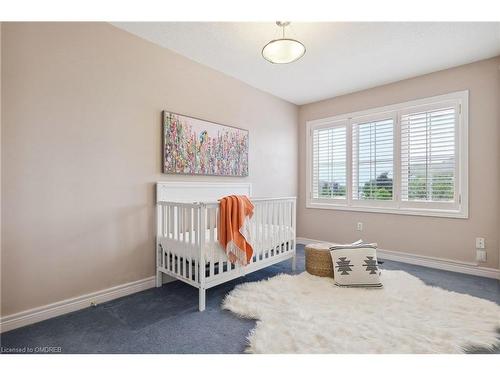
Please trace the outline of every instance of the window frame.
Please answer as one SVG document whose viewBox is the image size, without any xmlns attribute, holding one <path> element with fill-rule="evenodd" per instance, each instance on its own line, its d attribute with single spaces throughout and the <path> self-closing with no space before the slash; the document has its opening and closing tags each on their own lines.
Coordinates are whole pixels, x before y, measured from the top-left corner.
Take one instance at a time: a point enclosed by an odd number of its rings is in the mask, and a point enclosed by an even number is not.
<svg viewBox="0 0 500 375">
<path fill-rule="evenodd" d="M 349 173 L 348 165 L 347 165 L 349 158 L 349 141 L 350 137 L 349 132 L 349 123 L 345 119 L 330 121 L 316 125 L 313 130 L 328 129 L 333 128 L 346 127 L 346 140 L 345 144 L 346 150 L 346 195 L 345 199 L 343 198 L 335 198 L 331 199 L 321 198 L 314 198 L 315 202 L 337 206 L 346 206 L 348 201 L 349 193 L 350 191 L 348 187 L 349 183 L 348 177 Z M 311 153 L 310 158 L 311 162 L 310 169 L 310 191 L 312 194 L 313 174 L 313 165 L 312 167 L 313 157 L 312 151 L 313 135 L 311 131 L 309 136 L 311 145 L 310 147 Z"/>
<path fill-rule="evenodd" d="M 398 167 L 397 159 L 398 159 L 396 135 L 397 119 L 394 112 L 389 111 L 385 111 L 359 116 L 354 116 L 349 119 L 348 123 L 348 127 L 350 127 L 351 136 L 350 141 L 351 154 L 350 163 L 351 167 L 349 175 L 350 175 L 350 198 L 352 207 L 365 207 L 370 208 L 374 207 L 387 208 L 397 208 L 396 189 L 396 170 Z M 354 199 L 352 190 L 354 177 L 353 174 L 353 160 L 354 140 L 352 136 L 353 132 L 353 126 L 356 124 L 360 124 L 378 121 L 392 118 L 393 124 L 393 198 L 390 200 L 370 200 Z"/>
<path fill-rule="evenodd" d="M 455 218 L 469 218 L 468 200 L 468 157 L 469 117 L 468 110 L 469 90 L 464 90 L 441 95 L 435 96 L 354 112 L 306 122 L 306 208 L 343 210 L 350 211 L 384 213 Z M 450 203 L 442 202 L 409 202 L 401 200 L 401 115 L 424 108 L 434 108 L 452 103 L 456 106 L 457 125 L 455 129 L 456 142 L 455 155 L 455 201 Z M 392 115 L 394 130 L 393 138 L 394 142 L 393 156 L 394 160 L 393 185 L 393 201 L 373 200 L 355 200 L 352 196 L 353 168 L 353 121 L 359 122 L 366 119 L 388 118 Z M 312 145 L 314 129 L 327 128 L 332 124 L 342 124 L 346 124 L 346 146 L 347 150 L 346 171 L 346 199 L 341 202 L 333 202 L 329 199 L 318 199 L 312 198 L 312 186 L 313 152 Z"/>
</svg>

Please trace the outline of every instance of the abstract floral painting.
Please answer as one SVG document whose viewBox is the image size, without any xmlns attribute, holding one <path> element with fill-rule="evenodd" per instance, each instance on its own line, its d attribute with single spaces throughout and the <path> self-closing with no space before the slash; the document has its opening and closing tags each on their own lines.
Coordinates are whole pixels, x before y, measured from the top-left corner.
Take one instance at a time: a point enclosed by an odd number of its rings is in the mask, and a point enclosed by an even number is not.
<svg viewBox="0 0 500 375">
<path fill-rule="evenodd" d="M 227 176 L 248 176 L 248 161 L 249 139 L 248 131 L 186 116 L 165 111 L 163 112 L 164 148 L 164 173 Z"/>
</svg>

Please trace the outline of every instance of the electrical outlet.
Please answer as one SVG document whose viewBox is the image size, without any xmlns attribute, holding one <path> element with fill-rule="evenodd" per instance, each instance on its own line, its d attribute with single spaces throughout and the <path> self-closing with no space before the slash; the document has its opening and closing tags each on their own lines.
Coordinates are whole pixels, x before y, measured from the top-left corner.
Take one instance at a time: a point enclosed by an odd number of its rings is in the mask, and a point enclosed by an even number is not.
<svg viewBox="0 0 500 375">
<path fill-rule="evenodd" d="M 486 262 L 487 258 L 487 255 L 486 250 L 476 250 L 476 260 L 479 262 Z"/>
<path fill-rule="evenodd" d="M 476 243 L 476 249 L 485 249 L 485 239 L 480 237 L 479 237 L 475 239 Z"/>
<path fill-rule="evenodd" d="M 357 225 L 357 231 L 362 231 L 363 229 L 363 224 L 362 222 L 358 222 Z"/>
</svg>

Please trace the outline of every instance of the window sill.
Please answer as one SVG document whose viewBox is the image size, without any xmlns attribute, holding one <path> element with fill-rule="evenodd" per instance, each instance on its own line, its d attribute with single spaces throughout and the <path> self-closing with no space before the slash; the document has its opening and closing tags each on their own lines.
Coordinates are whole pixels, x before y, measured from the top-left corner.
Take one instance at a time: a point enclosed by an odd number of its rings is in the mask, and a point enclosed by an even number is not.
<svg viewBox="0 0 500 375">
<path fill-rule="evenodd" d="M 313 202 L 308 201 L 306 204 L 306 208 L 311 209 L 324 209 L 359 212 L 379 213 L 403 215 L 422 216 L 434 217 L 451 218 L 468 219 L 468 213 L 466 209 L 456 210 L 430 209 L 405 208 L 383 207 L 352 206 L 348 205 Z"/>
</svg>

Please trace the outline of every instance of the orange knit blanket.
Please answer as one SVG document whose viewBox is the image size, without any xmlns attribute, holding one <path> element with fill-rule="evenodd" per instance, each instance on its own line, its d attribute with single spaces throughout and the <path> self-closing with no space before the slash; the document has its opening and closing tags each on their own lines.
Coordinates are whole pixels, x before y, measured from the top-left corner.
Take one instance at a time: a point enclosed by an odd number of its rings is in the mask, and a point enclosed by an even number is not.
<svg viewBox="0 0 500 375">
<path fill-rule="evenodd" d="M 247 265 L 253 255 L 253 249 L 248 240 L 244 235 L 244 228 L 253 214 L 254 206 L 251 202 L 248 197 L 232 195 L 220 199 L 220 217 L 218 229 L 218 235 L 219 243 L 226 252 L 229 260 L 233 264 L 237 262 L 243 265 Z"/>
</svg>

